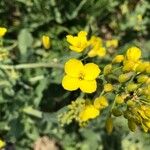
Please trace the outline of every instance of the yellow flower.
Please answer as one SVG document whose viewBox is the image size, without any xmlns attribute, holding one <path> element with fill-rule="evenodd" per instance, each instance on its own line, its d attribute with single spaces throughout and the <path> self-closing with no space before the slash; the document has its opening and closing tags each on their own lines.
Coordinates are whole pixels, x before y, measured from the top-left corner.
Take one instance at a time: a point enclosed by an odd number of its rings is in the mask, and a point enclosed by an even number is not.
<svg viewBox="0 0 150 150">
<path fill-rule="evenodd" d="M 132 47 L 128 49 L 126 55 L 127 59 L 134 62 L 138 61 L 141 56 L 141 50 L 139 48 L 135 47 Z"/>
<path fill-rule="evenodd" d="M 45 49 L 49 49 L 51 45 L 50 38 L 49 36 L 43 35 L 42 38 L 42 43 Z"/>
<path fill-rule="evenodd" d="M 84 31 L 80 31 L 77 36 L 68 35 L 66 36 L 67 40 L 67 42 L 71 44 L 69 47 L 72 51 L 78 52 L 82 52 L 87 46 L 88 48 L 87 34 L 88 33 Z"/>
<path fill-rule="evenodd" d="M 105 56 L 106 52 L 106 50 L 103 46 L 102 43 L 102 39 L 98 37 L 94 36 L 93 35 L 89 41 L 89 45 L 92 47 L 88 54 L 89 57 L 93 57 L 97 56 L 101 57 Z"/>
<path fill-rule="evenodd" d="M 86 106 L 85 106 L 83 110 L 83 111 L 80 112 L 79 116 L 79 120 L 82 122 L 88 121 L 89 119 L 93 119 L 100 115 L 100 111 L 97 109 L 91 104 L 90 104 Z"/>
<path fill-rule="evenodd" d="M 66 62 L 65 67 L 65 71 L 66 75 L 64 76 L 62 81 L 62 85 L 64 88 L 65 89 L 71 91 L 77 90 L 78 88 L 82 89 L 80 90 L 87 93 L 92 93 L 96 91 L 97 87 L 96 79 L 98 76 L 100 72 L 100 70 L 98 66 L 96 64 L 92 63 L 88 63 L 85 65 L 83 65 L 81 61 L 76 59 L 70 59 L 70 60 Z"/>
<path fill-rule="evenodd" d="M 108 102 L 106 98 L 107 97 L 101 96 L 97 98 L 94 100 L 94 107 L 98 109 L 103 109 L 108 106 Z"/>
<path fill-rule="evenodd" d="M 118 55 L 111 61 L 114 63 L 120 63 L 124 60 L 124 56 L 122 55 Z"/>
<path fill-rule="evenodd" d="M 114 39 L 106 41 L 106 47 L 109 47 L 107 48 L 111 47 L 115 48 L 118 47 L 118 40 L 117 39 Z"/>
<path fill-rule="evenodd" d="M 6 144 L 3 140 L 0 139 L 0 149 L 4 147 Z"/>
<path fill-rule="evenodd" d="M 7 30 L 6 28 L 2 27 L 0 27 L 0 37 L 2 37 L 6 34 Z"/>
</svg>

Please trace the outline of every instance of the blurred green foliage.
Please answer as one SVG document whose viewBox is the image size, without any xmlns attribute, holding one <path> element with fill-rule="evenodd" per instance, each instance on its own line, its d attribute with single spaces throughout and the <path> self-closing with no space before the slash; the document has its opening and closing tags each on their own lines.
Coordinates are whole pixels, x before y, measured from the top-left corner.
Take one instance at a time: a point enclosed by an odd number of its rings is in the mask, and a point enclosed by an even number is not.
<svg viewBox="0 0 150 150">
<path fill-rule="evenodd" d="M 86 128 L 81 129 L 75 124 L 62 128 L 57 120 L 57 114 L 65 109 L 66 105 L 79 96 L 79 92 L 68 92 L 63 89 L 61 85 L 61 81 L 63 74 L 63 63 L 71 57 L 78 57 L 80 56 L 69 51 L 64 37 L 69 33 L 74 34 L 81 30 L 86 30 L 100 36 L 105 39 L 109 39 L 113 37 L 118 38 L 120 43 L 118 53 L 123 53 L 128 46 L 132 45 L 137 45 L 143 50 L 145 59 L 150 60 L 150 4 L 149 0 L 135 0 L 131 1 L 127 0 L 69 0 L 10 0 L 1 0 L 0 5 L 0 26 L 4 26 L 8 28 L 8 32 L 4 39 L 4 48 L 0 48 L 0 52 L 9 52 L 9 57 L 0 62 L 0 136 L 7 141 L 15 144 L 17 150 L 27 150 L 32 149 L 34 141 L 40 136 L 47 135 L 57 141 L 66 150 L 77 150 L 75 149 L 88 150 L 92 149 L 94 150 L 103 149 L 108 150 L 112 149 L 117 150 L 121 149 L 128 150 L 141 149 L 145 150 L 150 148 L 149 135 L 140 132 L 136 133 L 130 133 L 122 120 L 115 121 L 115 130 L 112 135 L 106 135 L 104 127 L 105 114 L 100 118 L 93 122 Z M 45 50 L 41 45 L 41 36 L 44 34 L 49 35 L 52 41 L 52 45 L 50 50 Z M 102 65 L 107 61 L 98 60 Z M 15 65 L 7 70 L 7 65 Z M 17 64 L 30 64 L 27 66 Z"/>
</svg>

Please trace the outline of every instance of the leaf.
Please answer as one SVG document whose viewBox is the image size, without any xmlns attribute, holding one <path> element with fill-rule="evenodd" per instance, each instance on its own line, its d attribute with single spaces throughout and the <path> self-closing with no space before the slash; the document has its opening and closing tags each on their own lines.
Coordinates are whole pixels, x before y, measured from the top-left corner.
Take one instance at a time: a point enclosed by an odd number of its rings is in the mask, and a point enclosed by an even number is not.
<svg viewBox="0 0 150 150">
<path fill-rule="evenodd" d="M 29 115 L 31 115 L 38 118 L 42 118 L 42 112 L 33 108 L 30 106 L 26 107 L 23 109 L 23 112 Z"/>
<path fill-rule="evenodd" d="M 20 53 L 22 56 L 27 55 L 28 52 L 27 51 L 28 48 L 31 47 L 32 43 L 33 43 L 33 39 L 31 33 L 26 29 L 22 29 L 19 34 L 18 37 L 18 45 L 20 52 Z"/>
</svg>

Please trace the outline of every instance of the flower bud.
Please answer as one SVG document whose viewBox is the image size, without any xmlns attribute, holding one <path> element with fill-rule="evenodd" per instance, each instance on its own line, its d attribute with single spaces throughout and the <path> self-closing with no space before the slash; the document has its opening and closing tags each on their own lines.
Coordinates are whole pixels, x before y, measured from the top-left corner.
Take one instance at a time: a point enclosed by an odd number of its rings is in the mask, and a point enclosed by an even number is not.
<svg viewBox="0 0 150 150">
<path fill-rule="evenodd" d="M 45 49 L 49 49 L 51 45 L 50 38 L 49 36 L 43 35 L 42 38 L 42 43 Z"/>
<path fill-rule="evenodd" d="M 113 130 L 113 121 L 111 117 L 109 117 L 106 121 L 105 128 L 106 126 L 106 130 L 108 134 L 111 134 Z"/>
<path fill-rule="evenodd" d="M 116 103 L 118 104 L 122 104 L 124 102 L 124 98 L 122 96 L 116 95 L 115 100 Z"/>
<path fill-rule="evenodd" d="M 104 72 L 103 70 L 104 74 L 105 75 L 110 74 L 112 70 L 112 66 L 113 65 L 109 64 L 104 67 Z"/>
<path fill-rule="evenodd" d="M 148 80 L 148 76 L 146 75 L 139 75 L 137 79 L 138 82 L 140 83 L 144 83 Z"/>
<path fill-rule="evenodd" d="M 132 92 L 138 88 L 138 85 L 134 83 L 129 83 L 127 86 L 127 91 Z"/>
<path fill-rule="evenodd" d="M 133 132 L 135 132 L 136 128 L 136 123 L 132 120 L 128 120 L 128 125 L 129 129 Z"/>
<path fill-rule="evenodd" d="M 106 92 L 110 92 L 114 89 L 113 88 L 112 84 L 108 84 L 110 83 L 104 85 L 104 91 Z"/>
<path fill-rule="evenodd" d="M 120 78 L 118 79 L 120 83 L 123 83 L 129 80 L 130 78 L 131 77 L 127 74 L 122 74 L 118 77 Z"/>
<path fill-rule="evenodd" d="M 114 108 L 113 110 L 112 108 L 112 112 L 114 116 L 118 117 L 122 115 L 122 111 L 121 111 L 118 109 Z"/>
<path fill-rule="evenodd" d="M 124 60 L 124 56 L 122 55 L 118 55 L 111 61 L 114 63 L 120 63 Z"/>
</svg>

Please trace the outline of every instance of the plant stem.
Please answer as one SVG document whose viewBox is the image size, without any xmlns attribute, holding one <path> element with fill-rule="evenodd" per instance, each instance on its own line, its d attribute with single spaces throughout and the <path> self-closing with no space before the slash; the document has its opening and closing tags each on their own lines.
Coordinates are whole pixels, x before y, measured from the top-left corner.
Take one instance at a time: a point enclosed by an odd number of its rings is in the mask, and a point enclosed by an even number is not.
<svg viewBox="0 0 150 150">
<path fill-rule="evenodd" d="M 39 68 L 43 68 L 41 67 L 46 68 L 58 68 L 62 69 L 63 67 L 63 65 L 62 64 L 50 63 L 28 63 L 30 64 L 25 64 L 11 65 L 0 65 L 0 69 L 18 69 L 16 70 L 25 69 Z"/>
</svg>

